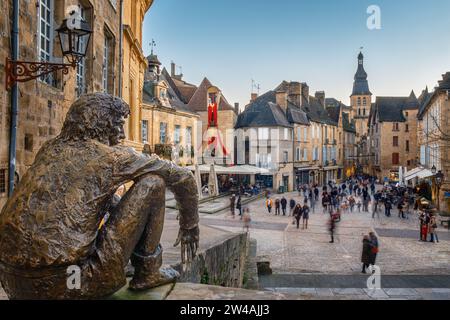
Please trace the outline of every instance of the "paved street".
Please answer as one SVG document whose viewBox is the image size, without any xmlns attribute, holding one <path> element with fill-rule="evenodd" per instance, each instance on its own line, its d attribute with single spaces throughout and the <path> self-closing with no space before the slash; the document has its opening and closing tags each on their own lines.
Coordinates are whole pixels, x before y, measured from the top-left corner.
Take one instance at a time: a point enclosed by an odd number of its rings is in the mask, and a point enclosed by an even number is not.
<svg viewBox="0 0 450 320">
<path fill-rule="evenodd" d="M 259 284 L 268 289 L 288 293 L 304 290 L 309 290 L 320 296 L 319 291 L 323 293 L 323 289 L 327 288 L 331 290 L 342 288 L 362 293 L 367 276 L 361 275 L 361 264 L 362 236 L 373 230 L 379 235 L 380 247 L 377 262 L 381 269 L 382 288 L 399 289 L 410 289 L 408 298 L 423 298 L 450 299 L 450 232 L 440 226 L 438 231 L 440 243 L 418 242 L 418 216 L 412 216 L 407 220 L 398 219 L 396 209 L 390 218 L 385 217 L 382 213 L 373 220 L 371 213 L 356 212 L 343 214 L 342 221 L 338 223 L 337 240 L 333 245 L 329 243 L 330 237 L 327 229 L 328 215 L 323 213 L 320 201 L 316 203 L 316 212 L 310 214 L 308 230 L 297 229 L 292 223 L 292 217 L 269 214 L 265 208 L 265 199 L 260 199 L 248 205 L 252 219 L 250 235 L 257 240 L 257 254 L 261 260 L 270 260 L 274 275 L 261 279 Z M 202 215 L 201 220 L 202 224 L 211 225 L 225 230 L 237 232 L 242 231 L 242 223 L 237 216 L 234 220 L 227 210 L 214 215 Z M 304 199 L 296 192 L 284 194 L 287 200 L 293 197 L 296 201 Z M 384 291 L 380 297 L 388 298 L 392 296 Z M 272 198 L 281 198 L 282 195 L 276 195 Z M 394 299 L 399 295 L 392 295 Z M 411 290 L 416 290 L 413 295 Z"/>
<path fill-rule="evenodd" d="M 329 243 L 329 234 L 327 229 L 328 215 L 322 213 L 320 202 L 316 204 L 316 212 L 310 214 L 309 226 L 307 230 L 298 229 L 293 225 L 291 217 L 268 214 L 264 206 L 264 200 L 260 199 L 248 205 L 252 218 L 251 237 L 256 239 L 258 243 L 258 256 L 269 256 L 274 273 L 299 273 L 352 274 L 359 273 L 361 268 L 360 260 L 362 245 L 362 236 L 373 230 L 378 234 L 380 242 L 380 251 L 377 262 L 384 274 L 450 274 L 450 232 L 443 228 L 439 228 L 439 235 L 440 243 L 435 244 L 418 241 L 418 220 L 416 216 L 412 216 L 407 220 L 398 219 L 395 209 L 392 216 L 388 218 L 381 214 L 373 220 L 370 213 L 344 213 L 342 221 L 338 223 L 337 240 L 333 245 Z M 202 223 L 233 231 L 242 231 L 242 225 L 238 217 L 233 220 L 227 210 L 215 215 L 202 215 Z M 304 198 L 295 193 L 284 194 L 288 200 L 292 197 L 297 201 Z"/>
</svg>

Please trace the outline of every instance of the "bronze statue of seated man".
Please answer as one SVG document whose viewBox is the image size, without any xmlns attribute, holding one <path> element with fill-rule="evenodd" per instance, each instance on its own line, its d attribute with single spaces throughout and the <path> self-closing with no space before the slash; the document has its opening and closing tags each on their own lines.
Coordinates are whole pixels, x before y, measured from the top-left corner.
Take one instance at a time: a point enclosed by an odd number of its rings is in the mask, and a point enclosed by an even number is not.
<svg viewBox="0 0 450 320">
<path fill-rule="evenodd" d="M 174 281 L 178 274 L 174 269 L 162 269 L 162 249 L 160 242 L 164 220 L 166 186 L 172 190 L 179 205 L 179 218 L 180 230 L 175 245 L 181 244 L 182 262 L 190 261 L 196 254 L 199 238 L 198 219 L 198 197 L 196 183 L 192 173 L 158 157 L 139 153 L 130 148 L 119 145 L 120 140 L 125 139 L 123 126 L 130 109 L 122 100 L 103 93 L 84 95 L 73 104 L 68 112 L 60 135 L 44 144 L 37 154 L 33 164 L 26 173 L 0 214 L 0 280 L 9 299 L 89 299 L 107 297 L 126 284 L 125 267 L 130 260 L 135 269 L 134 276 L 130 283 L 130 289 L 147 289 Z M 80 286 L 74 289 L 68 285 L 68 268 L 77 266 L 80 273 Z M 129 182 L 134 183 L 119 202 L 113 205 L 113 195 L 120 186 Z M 101 223 L 107 212 L 109 217 L 105 224 Z"/>
</svg>

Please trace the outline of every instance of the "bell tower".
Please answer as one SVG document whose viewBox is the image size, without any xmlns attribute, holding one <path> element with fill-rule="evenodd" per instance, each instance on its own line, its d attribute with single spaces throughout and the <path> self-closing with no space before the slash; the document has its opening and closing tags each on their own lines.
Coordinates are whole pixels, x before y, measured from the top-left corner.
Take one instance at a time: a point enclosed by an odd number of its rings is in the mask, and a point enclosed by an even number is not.
<svg viewBox="0 0 450 320">
<path fill-rule="evenodd" d="M 370 112 L 372 101 L 372 94 L 369 89 L 369 86 L 367 78 L 367 74 L 364 69 L 364 56 L 361 51 L 358 56 L 358 64 L 357 71 L 354 78 L 353 90 L 350 97 L 351 101 L 350 103 L 351 107 L 351 118 L 355 120 L 357 140 L 367 134 L 368 126 L 368 120 Z"/>
</svg>

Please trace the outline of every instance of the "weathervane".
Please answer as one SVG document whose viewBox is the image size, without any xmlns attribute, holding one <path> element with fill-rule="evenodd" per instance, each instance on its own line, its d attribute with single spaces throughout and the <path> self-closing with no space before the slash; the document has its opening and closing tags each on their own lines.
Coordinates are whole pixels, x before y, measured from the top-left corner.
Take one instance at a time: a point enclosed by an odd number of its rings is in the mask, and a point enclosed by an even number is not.
<svg viewBox="0 0 450 320">
<path fill-rule="evenodd" d="M 153 38 L 151 44 L 150 42 L 151 49 L 151 53 L 153 56 L 154 52 L 154 47 L 156 47 L 156 43 L 154 39 Z"/>
</svg>

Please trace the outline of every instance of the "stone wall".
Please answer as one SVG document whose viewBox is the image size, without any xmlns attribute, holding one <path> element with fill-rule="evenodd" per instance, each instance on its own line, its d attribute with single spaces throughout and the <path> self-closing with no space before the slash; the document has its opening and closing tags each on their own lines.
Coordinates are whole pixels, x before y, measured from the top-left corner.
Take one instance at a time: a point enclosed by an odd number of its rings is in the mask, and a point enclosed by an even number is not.
<svg viewBox="0 0 450 320">
<path fill-rule="evenodd" d="M 249 240 L 246 233 L 234 234 L 226 239 L 222 242 L 207 249 L 203 252 L 199 253 L 189 267 L 182 271 L 181 263 L 173 266 L 181 275 L 179 282 L 187 282 L 198 283 L 231 287 L 242 287 L 249 246 Z"/>
<path fill-rule="evenodd" d="M 77 96 L 76 70 L 70 68 L 68 76 L 59 72 L 54 75 L 54 80 L 50 85 L 39 79 L 19 84 L 19 112 L 18 117 L 16 170 L 20 179 L 32 163 L 37 152 L 44 142 L 57 136 L 60 131 L 68 109 Z M 91 25 L 93 32 L 85 61 L 86 72 L 85 77 L 86 92 L 102 91 L 102 64 L 104 52 L 105 31 L 107 28 L 117 42 L 119 38 L 119 14 L 109 0 L 87 1 L 80 1 L 86 9 L 86 18 Z M 1 173 L 8 175 L 8 161 L 11 99 L 9 91 L 4 90 L 5 86 L 5 63 L 6 57 L 11 57 L 10 49 L 11 31 L 12 0 L 0 2 L 0 89 L 0 144 L 0 169 L 7 169 Z M 38 24 L 39 12 L 36 1 L 25 0 L 20 2 L 19 35 L 19 59 L 27 61 L 39 61 L 39 48 L 40 38 Z M 80 3 L 75 0 L 59 0 L 54 2 L 51 41 L 53 47 L 51 61 L 56 62 L 61 62 L 62 58 L 60 46 L 56 30 L 63 20 L 67 6 Z M 119 69 L 116 62 L 112 72 L 114 76 L 113 93 L 117 94 L 117 76 Z M 6 201 L 7 193 L 0 187 L 0 210 Z M 115 44 L 114 61 L 118 61 L 119 47 Z"/>
</svg>

